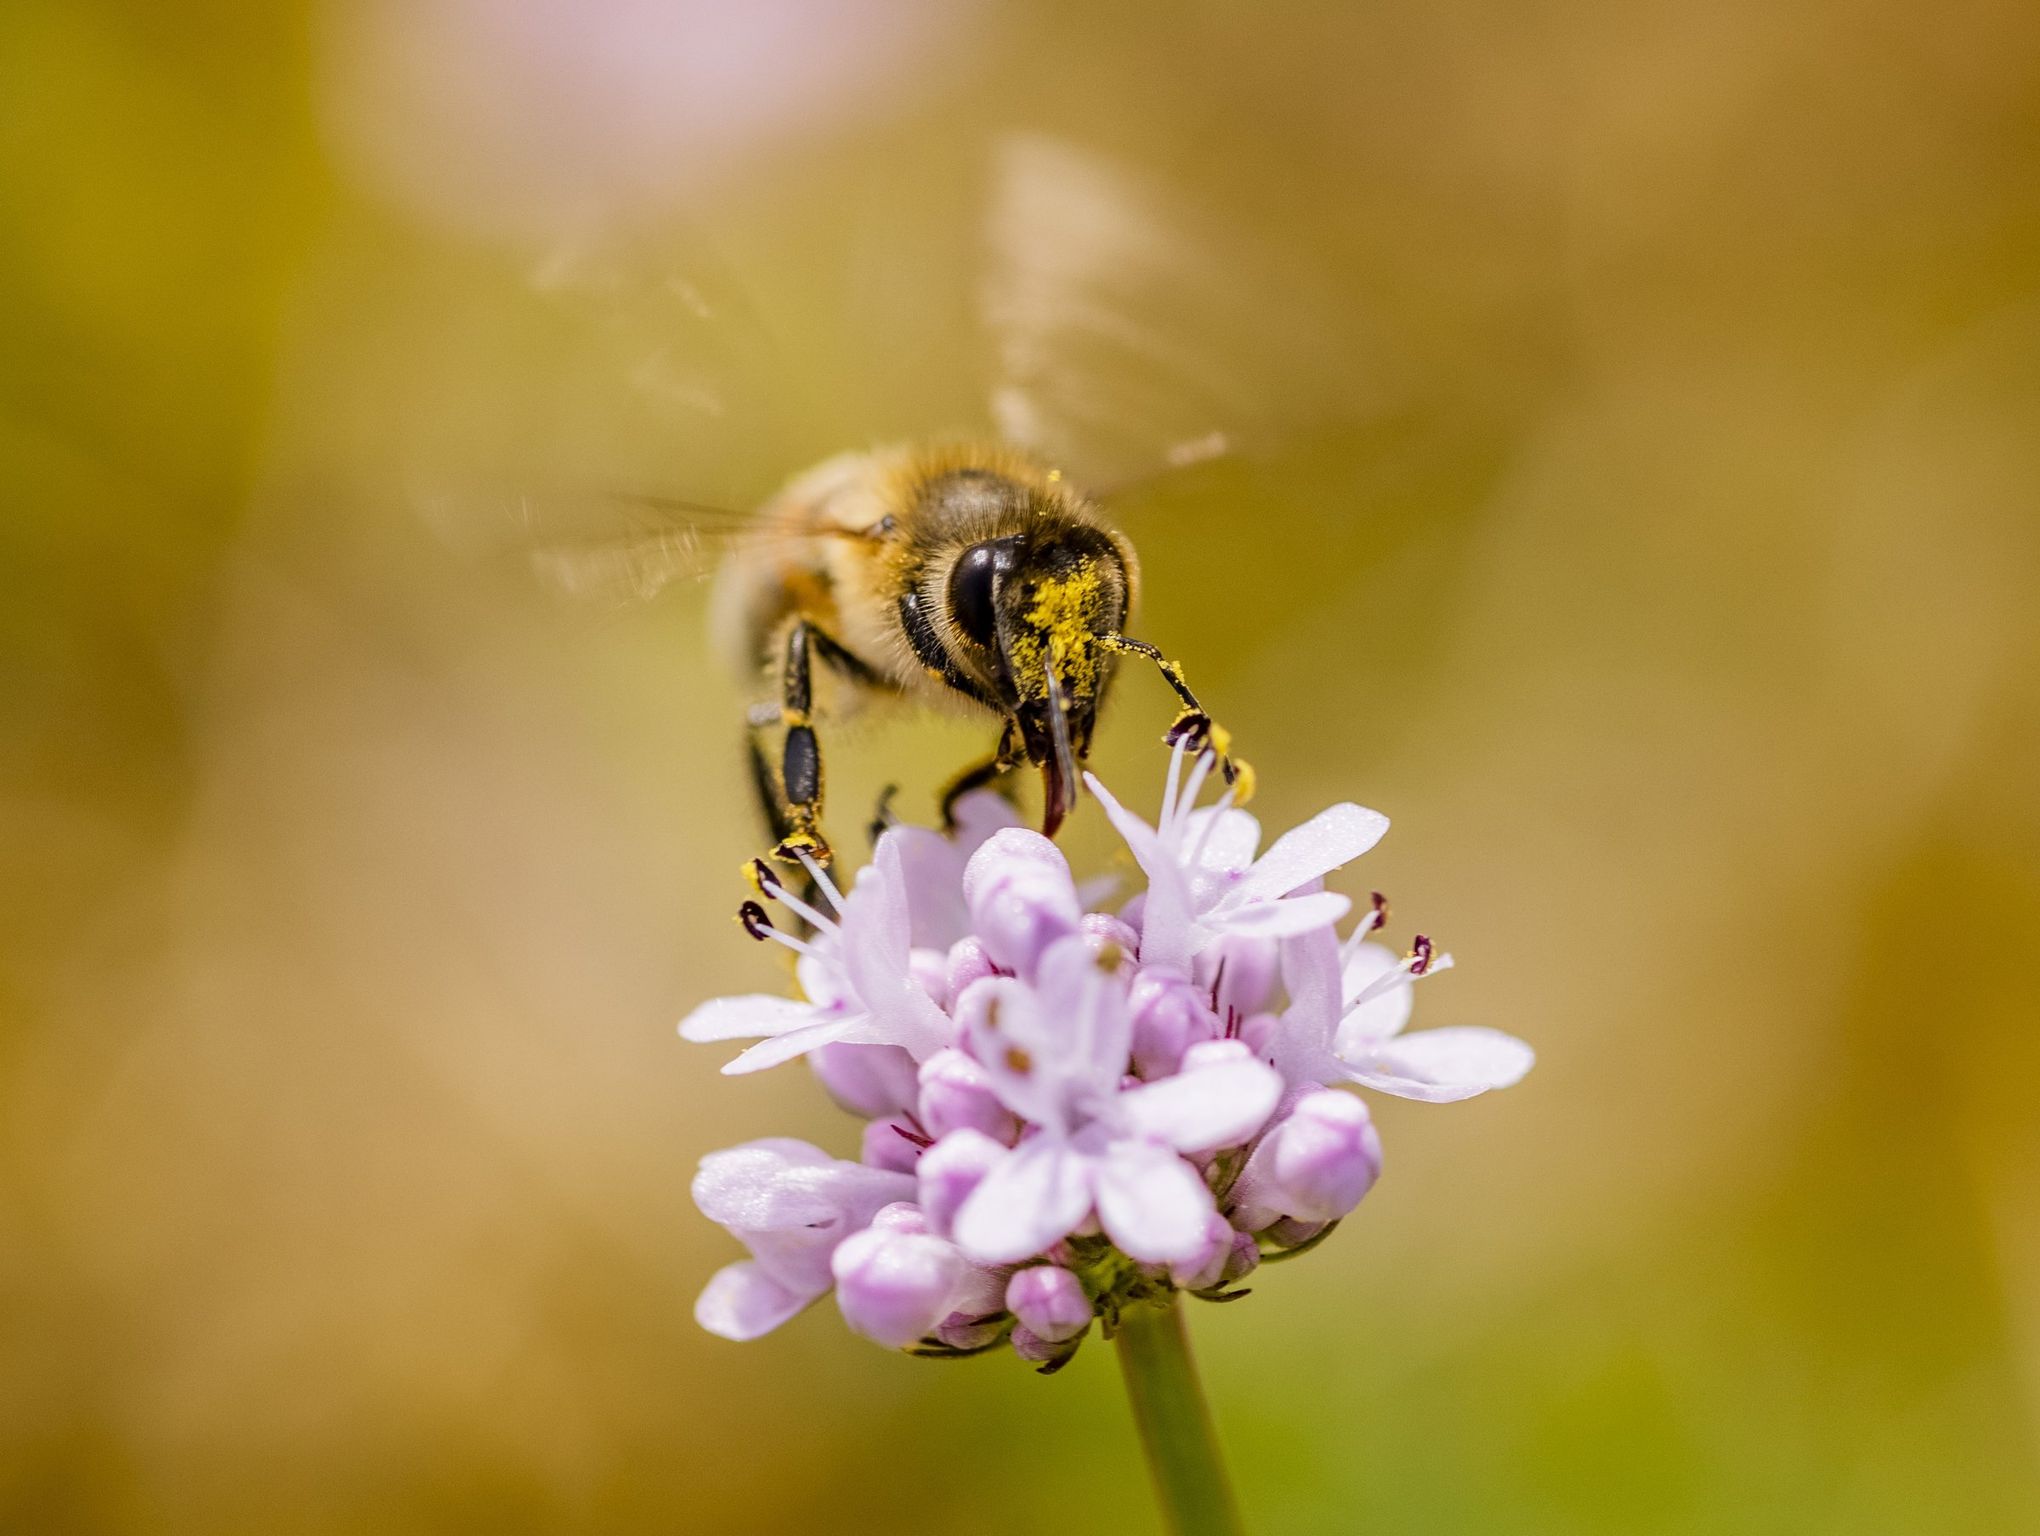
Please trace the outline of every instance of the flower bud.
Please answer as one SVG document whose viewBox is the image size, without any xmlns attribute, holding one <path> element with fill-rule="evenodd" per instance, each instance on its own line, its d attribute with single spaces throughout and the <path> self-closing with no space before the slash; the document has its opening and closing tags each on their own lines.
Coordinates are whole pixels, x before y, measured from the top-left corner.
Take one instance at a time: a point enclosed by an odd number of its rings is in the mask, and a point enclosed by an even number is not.
<svg viewBox="0 0 2040 1536">
<path fill-rule="evenodd" d="M 1078 926 L 1095 953 L 1108 945 L 1114 946 L 1129 957 L 1138 955 L 1139 931 L 1121 919 L 1106 913 L 1086 913 Z"/>
<path fill-rule="evenodd" d="M 850 1113 L 869 1119 L 902 1114 L 914 1109 L 918 1096 L 915 1064 L 910 1054 L 899 1046 L 836 1043 L 828 1043 L 811 1052 L 807 1059 L 830 1097 Z"/>
<path fill-rule="evenodd" d="M 946 961 L 946 975 L 947 999 L 953 1004 L 973 982 L 995 974 L 996 969 L 981 940 L 973 936 L 959 941 L 949 950 Z"/>
<path fill-rule="evenodd" d="M 1008 971 L 1030 977 L 1040 957 L 1052 943 L 1077 931 L 1083 912 L 1065 859 L 1047 838 L 1024 828 L 1008 828 L 993 835 L 971 858 L 964 873 L 964 893 L 975 928 L 992 960 Z"/>
<path fill-rule="evenodd" d="M 1052 1341 L 1044 1339 L 1022 1324 L 1016 1324 L 1011 1335 L 1011 1344 L 1016 1354 L 1022 1359 L 1047 1369 L 1058 1368 L 1074 1355 L 1082 1337 L 1081 1333 L 1063 1341 Z"/>
<path fill-rule="evenodd" d="M 1304 1095 L 1254 1150 L 1234 1190 L 1253 1231 L 1280 1216 L 1318 1225 L 1342 1218 L 1358 1205 L 1380 1175 L 1382 1147 L 1365 1105 L 1354 1095 L 1330 1089 L 1319 1089 Z"/>
<path fill-rule="evenodd" d="M 1089 1326 L 1094 1312 L 1092 1302 L 1075 1273 L 1055 1265 L 1035 1265 L 1015 1271 L 1006 1288 L 1005 1303 L 1023 1329 L 1052 1345 L 1078 1336 Z"/>
<path fill-rule="evenodd" d="M 893 1227 L 875 1220 L 874 1225 L 843 1240 L 830 1259 L 838 1303 L 846 1322 L 858 1332 L 889 1348 L 904 1348 L 928 1334 L 951 1311 L 951 1300 L 969 1265 L 959 1250 L 942 1238 Z"/>
<path fill-rule="evenodd" d="M 972 1128 L 1008 1145 L 1018 1136 L 1019 1121 L 1000 1103 L 983 1068 L 961 1050 L 945 1047 L 922 1064 L 919 1073 L 920 1120 L 930 1136 L 939 1139 L 958 1129 Z"/>
<path fill-rule="evenodd" d="M 915 1168 L 918 1185 L 918 1202 L 933 1232 L 949 1234 L 955 1214 L 993 1166 L 1007 1155 L 1008 1148 L 982 1132 L 968 1127 L 951 1132 L 924 1151 Z"/>
<path fill-rule="evenodd" d="M 868 1122 L 863 1130 L 860 1161 L 869 1167 L 910 1174 L 914 1173 L 922 1150 L 919 1142 L 910 1138 L 912 1129 L 903 1120 L 885 1119 Z"/>
<path fill-rule="evenodd" d="M 1214 1212 L 1206 1224 L 1205 1244 L 1201 1252 L 1189 1260 L 1170 1266 L 1170 1276 L 1176 1285 L 1186 1290 L 1206 1290 L 1221 1283 L 1227 1262 L 1231 1258 L 1235 1233 L 1225 1218 Z"/>
<path fill-rule="evenodd" d="M 1148 970 L 1137 975 L 1129 996 L 1133 1025 L 1131 1058 L 1138 1074 L 1149 1081 L 1171 1075 L 1181 1068 L 1184 1052 L 1192 1043 L 1213 1038 L 1220 1032 L 1219 1021 L 1195 985 L 1166 971 Z"/>
</svg>

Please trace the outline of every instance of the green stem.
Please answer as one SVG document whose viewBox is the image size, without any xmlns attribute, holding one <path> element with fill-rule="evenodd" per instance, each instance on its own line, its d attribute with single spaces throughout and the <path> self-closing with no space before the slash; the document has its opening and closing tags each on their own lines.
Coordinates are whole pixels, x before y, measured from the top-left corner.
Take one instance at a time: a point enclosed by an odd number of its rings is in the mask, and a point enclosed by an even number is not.
<svg viewBox="0 0 2040 1536">
<path fill-rule="evenodd" d="M 1175 1536 L 1239 1536 L 1242 1530 L 1211 1418 L 1200 1386 L 1179 1306 L 1172 1300 L 1160 1305 L 1134 1304 L 1123 1313 L 1114 1340 L 1167 1530 Z"/>
</svg>

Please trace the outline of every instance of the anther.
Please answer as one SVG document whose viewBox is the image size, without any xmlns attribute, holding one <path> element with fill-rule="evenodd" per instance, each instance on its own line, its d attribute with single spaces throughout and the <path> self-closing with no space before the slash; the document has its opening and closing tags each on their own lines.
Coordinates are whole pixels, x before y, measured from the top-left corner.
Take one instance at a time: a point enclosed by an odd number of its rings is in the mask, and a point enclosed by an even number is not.
<svg viewBox="0 0 2040 1536">
<path fill-rule="evenodd" d="M 1414 977 L 1424 975 L 1432 964 L 1434 949 L 1431 939 L 1427 935 L 1420 934 L 1415 936 L 1411 953 L 1410 975 Z"/>
<path fill-rule="evenodd" d="M 759 896 L 768 899 L 776 898 L 782 888 L 782 883 L 766 862 L 760 858 L 754 858 L 747 864 L 745 871 L 748 881 Z"/>
<path fill-rule="evenodd" d="M 762 905 L 755 901 L 747 900 L 739 907 L 737 917 L 747 934 L 754 940 L 762 941 L 775 931 L 775 927 Z"/>
</svg>

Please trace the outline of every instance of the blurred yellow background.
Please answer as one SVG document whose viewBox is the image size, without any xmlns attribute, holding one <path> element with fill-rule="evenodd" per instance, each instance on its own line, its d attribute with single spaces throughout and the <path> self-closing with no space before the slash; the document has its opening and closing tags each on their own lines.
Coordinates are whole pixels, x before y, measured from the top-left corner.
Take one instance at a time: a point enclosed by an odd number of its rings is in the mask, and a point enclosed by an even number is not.
<svg viewBox="0 0 2040 1536">
<path fill-rule="evenodd" d="M 726 921 L 754 838 L 734 739 L 741 693 L 704 646 L 700 587 L 593 620 L 547 602 L 485 537 L 527 511 L 518 487 L 602 483 L 738 499 L 840 447 L 977 425 L 990 362 L 969 318 L 987 149 L 1002 129 L 1039 129 L 1131 166 L 1289 268 L 1352 379 L 1266 452 L 1191 469 L 1128 500 L 1151 586 L 1143 633 L 1184 658 L 1260 766 L 1271 828 L 1349 795 L 1396 818 L 1347 888 L 1377 886 L 1460 957 L 1419 1013 L 1509 1028 L 1541 1051 L 1522 1088 L 1449 1109 L 1378 1102 L 1390 1173 L 1333 1243 L 1192 1321 L 1247 1511 L 1264 1531 L 1993 1533 L 2040 1528 L 2040 586 L 2040 13 L 2007 0 L 1238 6 L 1139 7 L 415 0 L 154 7 L 12 0 L 0 17 L 0 1008 L 0 1529 L 37 1533 L 1144 1530 L 1154 1517 L 1107 1350 L 1044 1382 L 1009 1359 L 917 1363 L 849 1337 L 828 1306 L 749 1347 L 700 1333 L 692 1297 L 735 1248 L 686 1198 L 703 1151 L 769 1133 L 850 1149 L 851 1127 L 797 1068 L 733 1083 L 671 1027 L 701 997 L 774 980 Z M 562 249 L 615 221 L 714 256 L 715 302 L 675 291 L 671 350 L 535 297 Z M 916 723 L 859 733 L 831 763 L 839 826 L 896 776 L 915 815 L 977 734 Z M 1153 805 L 1165 701 L 1129 678 L 1097 760 L 1137 805 Z M 1104 857 L 1094 808 L 1071 842 Z"/>
</svg>

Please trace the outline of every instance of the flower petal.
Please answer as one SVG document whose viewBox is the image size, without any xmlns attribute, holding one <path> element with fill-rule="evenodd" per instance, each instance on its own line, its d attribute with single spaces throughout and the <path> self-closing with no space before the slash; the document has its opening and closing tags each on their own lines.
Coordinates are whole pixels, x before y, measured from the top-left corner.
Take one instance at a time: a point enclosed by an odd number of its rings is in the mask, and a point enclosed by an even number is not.
<svg viewBox="0 0 2040 1536">
<path fill-rule="evenodd" d="M 958 1211 L 954 1225 L 955 1240 L 969 1257 L 984 1264 L 1008 1264 L 1037 1255 L 1076 1229 L 1088 1213 L 1092 1202 L 1090 1162 L 1059 1138 L 1041 1134 L 1014 1150 L 988 1173 Z"/>
<path fill-rule="evenodd" d="M 681 1037 L 693 1043 L 704 1043 L 777 1035 L 814 1020 L 817 1010 L 809 1003 L 767 993 L 716 998 L 694 1009 L 678 1026 Z"/>
<path fill-rule="evenodd" d="M 1251 898 L 1279 897 L 1325 875 L 1367 852 L 1380 840 L 1390 825 L 1387 817 L 1352 803 L 1341 803 L 1326 810 L 1280 837 L 1247 873 L 1239 888 Z"/>
<path fill-rule="evenodd" d="M 1211 1045 L 1234 1045 L 1236 1052 L 1204 1064 L 1192 1064 L 1179 1074 L 1122 1093 L 1116 1102 L 1133 1129 L 1185 1153 L 1204 1152 L 1244 1141 L 1260 1130 L 1274 1110 L 1283 1090 L 1282 1079 L 1272 1068 L 1248 1055 L 1236 1042 L 1215 1042 Z M 1209 1055 L 1211 1046 L 1193 1048 Z"/>
<path fill-rule="evenodd" d="M 1206 916 L 1205 923 L 1216 933 L 1275 939 L 1297 936 L 1317 928 L 1330 928 L 1351 909 L 1351 899 L 1338 893 L 1317 892 L 1278 899 L 1263 899 L 1220 909 Z"/>
<path fill-rule="evenodd" d="M 854 1013 L 837 1017 L 825 1017 L 819 1022 L 793 1029 L 764 1040 L 742 1052 L 722 1068 L 723 1075 L 742 1075 L 772 1067 L 833 1042 L 854 1042 L 858 1027 L 868 1022 L 863 1015 Z"/>
<path fill-rule="evenodd" d="M 1215 1207 L 1209 1188 L 1192 1166 L 1160 1143 L 1135 1138 L 1112 1142 L 1093 1167 L 1099 1218 L 1103 1228 L 1121 1250 L 1136 1261 L 1159 1264 L 1192 1263 L 1202 1257 L 1206 1249 L 1208 1219 Z"/>
<path fill-rule="evenodd" d="M 1244 872 L 1253 864 L 1261 833 L 1258 821 L 1251 813 L 1236 808 L 1213 805 L 1191 813 L 1187 822 L 1184 843 L 1186 851 L 1196 851 L 1198 868 L 1213 874 L 1232 874 Z"/>
<path fill-rule="evenodd" d="M 754 1262 L 740 1261 L 724 1267 L 713 1276 L 697 1300 L 694 1313 L 697 1323 L 708 1332 L 738 1342 L 750 1341 L 772 1331 L 817 1299 L 822 1292 L 807 1294 L 789 1288 L 764 1273 Z"/>
<path fill-rule="evenodd" d="M 1141 960 L 1144 965 L 1166 966 L 1187 974 L 1191 959 L 1191 894 L 1183 870 L 1153 828 L 1114 799 L 1094 774 L 1085 774 L 1085 781 L 1149 880 L 1141 915 Z"/>
<path fill-rule="evenodd" d="M 1521 1040 L 1497 1030 L 1472 1025 L 1424 1030 L 1382 1043 L 1353 1065 L 1353 1081 L 1400 1097 L 1427 1102 L 1452 1102 L 1517 1083 L 1534 1065 L 1534 1051 Z"/>
</svg>

